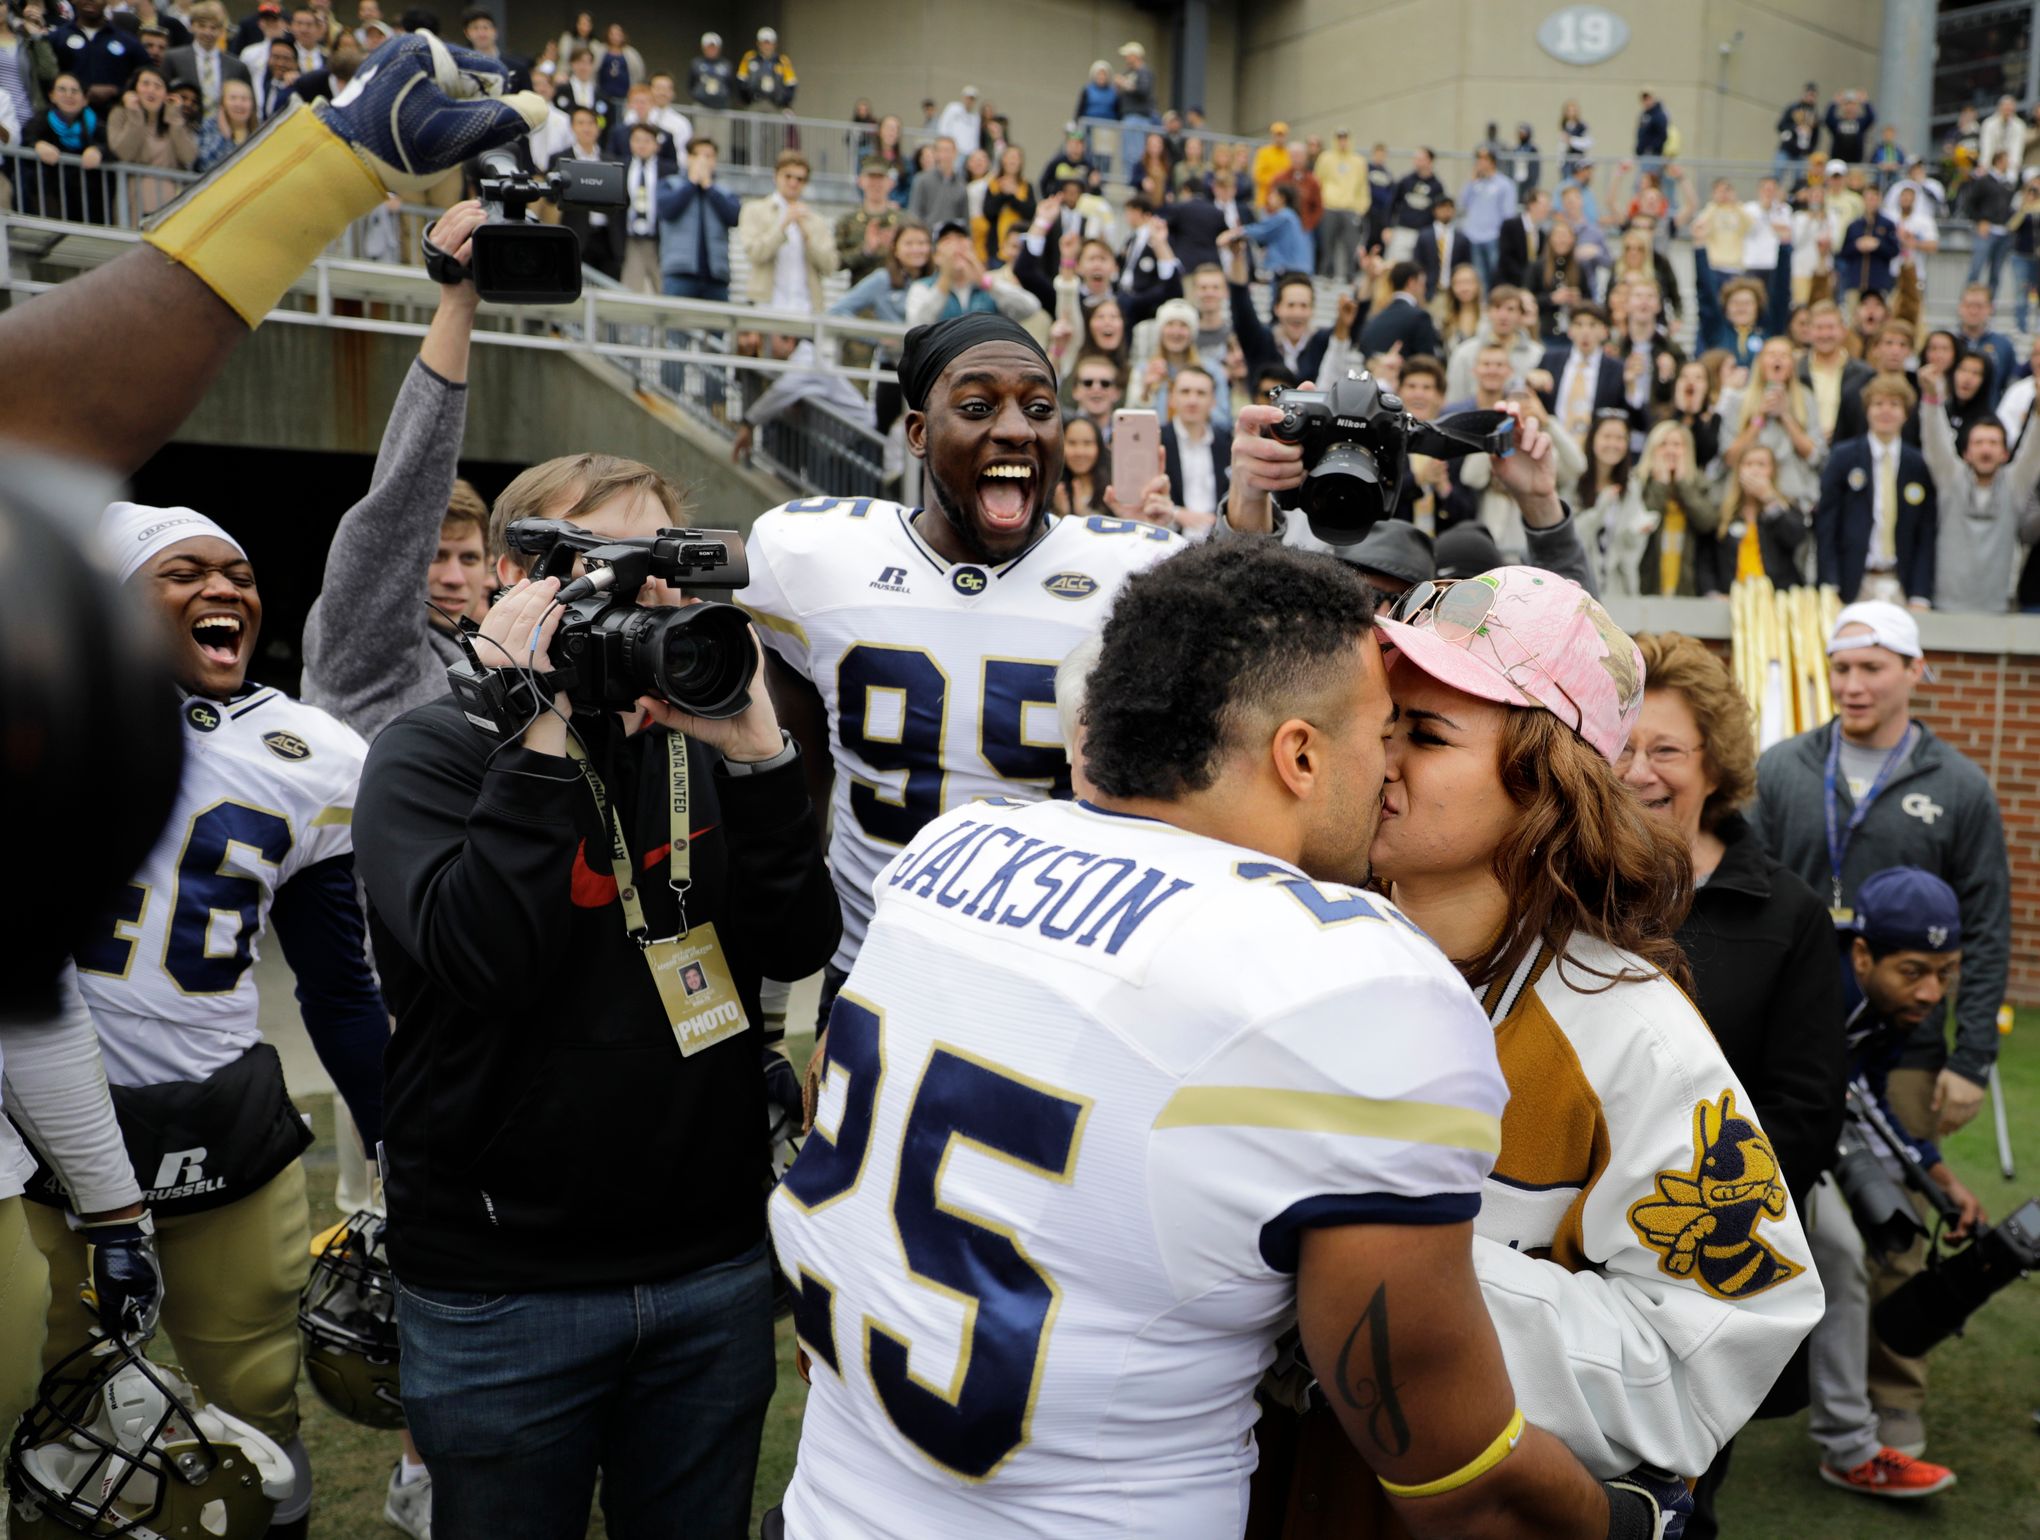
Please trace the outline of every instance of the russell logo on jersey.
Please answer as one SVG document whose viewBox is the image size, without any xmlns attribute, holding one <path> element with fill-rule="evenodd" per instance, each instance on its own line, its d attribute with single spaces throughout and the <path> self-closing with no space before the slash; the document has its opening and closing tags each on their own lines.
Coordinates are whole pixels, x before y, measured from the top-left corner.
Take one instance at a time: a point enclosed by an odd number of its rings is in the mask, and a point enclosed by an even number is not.
<svg viewBox="0 0 2040 1540">
<path fill-rule="evenodd" d="M 870 583 L 869 587 L 883 591 L 903 594 L 909 592 L 907 581 L 908 572 L 905 567 L 889 566 L 883 569 L 878 577 Z"/>
</svg>

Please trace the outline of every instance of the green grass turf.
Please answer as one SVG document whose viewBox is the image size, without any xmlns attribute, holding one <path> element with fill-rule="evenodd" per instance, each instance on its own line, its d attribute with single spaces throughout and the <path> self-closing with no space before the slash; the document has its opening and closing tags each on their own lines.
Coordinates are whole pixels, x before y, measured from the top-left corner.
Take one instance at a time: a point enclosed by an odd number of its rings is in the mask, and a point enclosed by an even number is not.
<svg viewBox="0 0 2040 1540">
<path fill-rule="evenodd" d="M 1751 1425 L 1737 1441 L 1732 1475 L 1722 1495 L 1723 1534 L 1731 1540 L 1870 1540 L 1892 1536 L 2002 1540 L 2040 1536 L 2040 1437 L 2031 1414 L 2040 1404 L 2040 1278 L 2005 1289 L 1975 1317 L 1966 1336 L 1936 1351 L 1927 1417 L 1930 1456 L 1957 1469 L 1961 1483 L 1948 1494 L 1910 1504 L 1881 1504 L 1821 1484 L 1804 1416 Z M 305 1437 L 317 1471 L 318 1499 L 311 1531 L 314 1540 L 369 1540 L 388 1531 L 380 1522 L 383 1487 L 397 1452 L 396 1437 L 356 1427 L 331 1414 L 305 1385 Z M 2008 1184 L 1999 1174 L 1988 1104 L 1976 1122 L 1945 1144 L 1950 1163 L 1996 1217 L 2040 1189 L 2040 1010 L 2021 1012 L 2020 1029 L 2006 1040 L 2001 1063 L 2020 1177 Z M 780 1384 L 767 1418 L 755 1490 L 756 1514 L 775 1503 L 792 1473 L 806 1391 L 795 1369 L 791 1327 L 782 1322 L 778 1334 Z M 309 1103 L 319 1141 L 306 1156 L 316 1229 L 334 1221 L 330 1102 L 322 1098 Z M 798 1038 L 790 1044 L 795 1064 L 805 1064 L 809 1042 Z M 591 1521 L 590 1537 L 605 1536 L 598 1513 Z"/>
</svg>

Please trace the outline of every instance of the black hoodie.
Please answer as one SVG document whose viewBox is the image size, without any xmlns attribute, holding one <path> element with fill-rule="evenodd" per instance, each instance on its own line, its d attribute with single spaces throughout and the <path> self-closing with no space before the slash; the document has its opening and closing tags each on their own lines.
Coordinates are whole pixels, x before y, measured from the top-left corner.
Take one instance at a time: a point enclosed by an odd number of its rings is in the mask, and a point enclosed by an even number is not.
<svg viewBox="0 0 2040 1540">
<path fill-rule="evenodd" d="M 828 962 L 840 935 L 840 916 L 799 762 L 733 778 L 713 751 L 689 742 L 692 870 L 686 915 L 694 927 L 712 921 L 745 1003 L 750 1030 L 683 1057 L 641 952 L 627 934 L 594 797 L 569 760 L 512 746 L 494 758 L 450 697 L 408 712 L 374 741 L 355 808 L 355 839 L 385 996 L 398 1021 L 386 1057 L 385 1163 L 391 1261 L 400 1279 L 428 1287 L 496 1292 L 636 1283 L 684 1274 L 743 1253 L 762 1237 L 766 1118 L 757 991 L 760 976 L 800 979 Z M 664 730 L 626 737 L 613 713 L 574 721 L 622 820 L 652 935 L 677 930 L 677 903 L 665 877 L 669 831 Z"/>
</svg>

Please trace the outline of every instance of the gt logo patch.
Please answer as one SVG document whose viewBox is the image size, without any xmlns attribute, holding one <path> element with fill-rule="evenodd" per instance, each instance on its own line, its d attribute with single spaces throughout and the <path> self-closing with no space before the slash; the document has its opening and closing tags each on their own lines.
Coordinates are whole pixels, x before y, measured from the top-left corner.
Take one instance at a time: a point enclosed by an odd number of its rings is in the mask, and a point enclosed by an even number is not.
<svg viewBox="0 0 2040 1540">
<path fill-rule="evenodd" d="M 1097 591 L 1099 586 L 1098 581 L 1088 575 L 1076 572 L 1061 572 L 1052 575 L 1044 580 L 1042 585 L 1049 594 L 1065 600 L 1081 600 L 1089 597 Z"/>
<path fill-rule="evenodd" d="M 951 582 L 956 591 L 966 596 L 974 597 L 984 592 L 988 585 L 988 575 L 981 569 L 969 566 L 964 566 L 956 569 L 951 575 Z"/>
<path fill-rule="evenodd" d="M 1946 810 L 1924 792 L 1913 792 L 1904 797 L 1900 804 L 1903 812 L 1931 826 Z"/>
<path fill-rule="evenodd" d="M 222 718 L 217 709 L 207 701 L 194 698 L 186 707 L 185 716 L 190 725 L 201 732 L 211 732 L 221 724 Z"/>
<path fill-rule="evenodd" d="M 271 752 L 283 760 L 294 763 L 306 761 L 313 755 L 308 743 L 296 735 L 281 730 L 263 734 L 262 742 Z"/>
<path fill-rule="evenodd" d="M 1694 1166 L 1690 1172 L 1662 1171 L 1656 1176 L 1656 1192 L 1629 1207 L 1627 1219 L 1642 1244 L 1661 1253 L 1659 1267 L 1668 1276 L 1694 1282 L 1718 1299 L 1743 1300 L 1798 1275 L 1804 1269 L 1782 1257 L 1755 1234 L 1765 1217 L 1783 1218 L 1789 1201 L 1771 1145 L 1758 1128 L 1736 1111 L 1733 1089 L 1725 1089 L 1717 1102 L 1698 1102 L 1694 1114 Z"/>
</svg>

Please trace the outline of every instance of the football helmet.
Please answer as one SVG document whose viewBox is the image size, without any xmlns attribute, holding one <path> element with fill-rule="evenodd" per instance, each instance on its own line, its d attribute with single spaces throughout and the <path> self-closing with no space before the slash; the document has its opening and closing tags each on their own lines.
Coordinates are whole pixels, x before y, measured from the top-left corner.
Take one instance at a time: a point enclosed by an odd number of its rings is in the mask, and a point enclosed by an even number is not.
<svg viewBox="0 0 2040 1540">
<path fill-rule="evenodd" d="M 305 1341 L 305 1369 L 320 1399 L 345 1419 L 370 1427 L 396 1429 L 406 1426 L 400 1396 L 399 1349 L 394 1280 L 384 1249 L 385 1218 L 371 1211 L 361 1211 L 312 1240 L 313 1265 L 300 1299 L 299 1322 Z"/>
<path fill-rule="evenodd" d="M 57 1540 L 78 1535 L 136 1540 L 255 1540 L 266 1532 L 275 1506 L 294 1489 L 292 1461 L 280 1447 L 247 1423 L 205 1402 L 177 1370 L 147 1360 L 136 1345 L 115 1336 L 96 1340 L 61 1359 L 42 1381 L 37 1402 L 19 1424 L 7 1462 L 13 1540 Z"/>
</svg>

